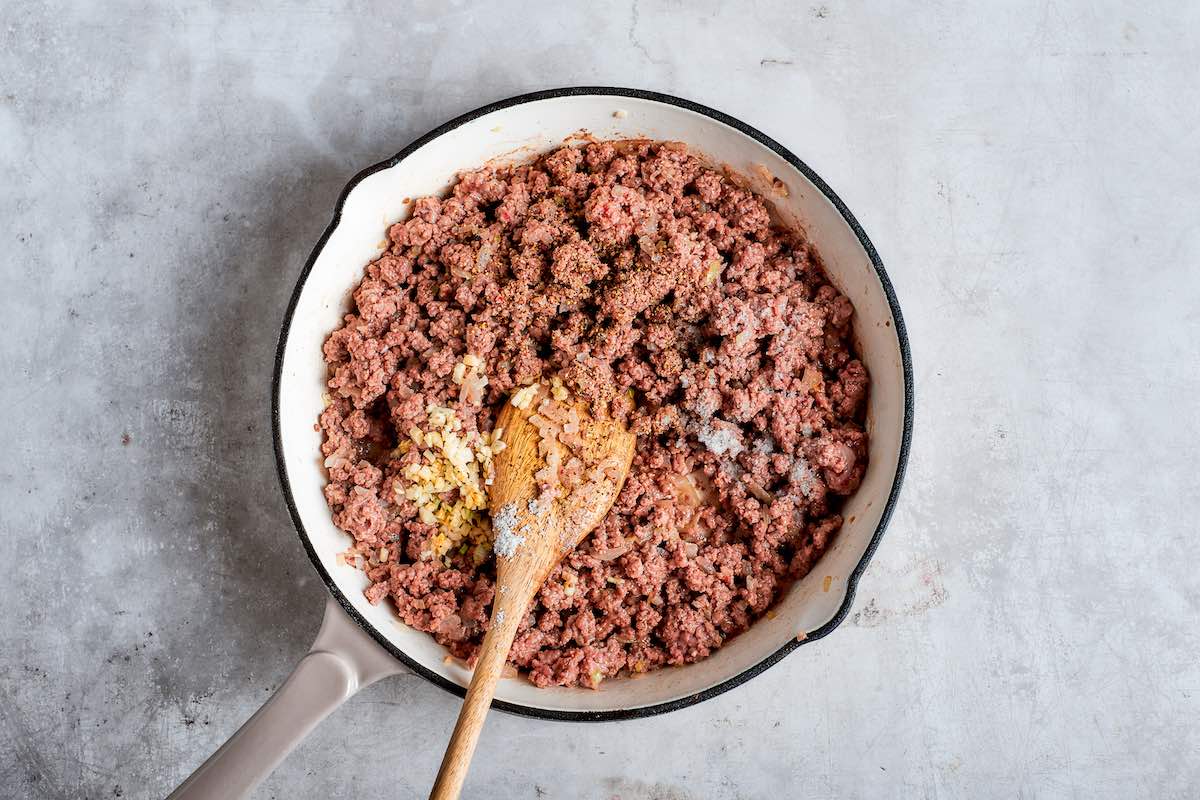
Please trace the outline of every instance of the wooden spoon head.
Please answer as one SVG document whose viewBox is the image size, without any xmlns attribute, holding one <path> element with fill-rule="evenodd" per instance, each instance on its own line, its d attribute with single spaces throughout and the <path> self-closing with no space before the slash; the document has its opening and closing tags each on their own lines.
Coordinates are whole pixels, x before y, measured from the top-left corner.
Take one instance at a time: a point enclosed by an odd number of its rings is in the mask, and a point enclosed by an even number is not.
<svg viewBox="0 0 1200 800">
<path fill-rule="evenodd" d="M 499 570 L 521 547 L 554 552 L 546 572 L 590 533 L 605 517 L 623 486 L 631 464 L 637 438 L 625 426 L 609 418 L 594 418 L 585 403 L 555 399 L 546 385 L 541 383 L 533 397 L 519 406 L 507 401 L 498 416 L 496 427 L 505 446 L 493 459 L 495 474 L 489 493 L 489 504 L 497 539 L 495 546 Z"/>
</svg>

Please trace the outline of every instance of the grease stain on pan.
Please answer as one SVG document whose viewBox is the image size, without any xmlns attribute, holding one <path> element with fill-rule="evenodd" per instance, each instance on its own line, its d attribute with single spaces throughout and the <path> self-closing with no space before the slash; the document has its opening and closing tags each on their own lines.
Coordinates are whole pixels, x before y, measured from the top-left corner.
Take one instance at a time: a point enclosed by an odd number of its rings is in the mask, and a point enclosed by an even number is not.
<svg viewBox="0 0 1200 800">
<path fill-rule="evenodd" d="M 595 143 L 602 140 L 597 138 L 592 132 L 585 128 L 581 128 L 566 136 L 562 141 L 563 144 L 568 145 L 579 143 Z"/>
<path fill-rule="evenodd" d="M 790 196 L 790 191 L 787 185 L 783 180 L 776 176 L 762 163 L 754 163 L 751 168 L 752 175 L 758 179 L 761 185 L 760 194 L 770 194 L 776 197 L 786 198 Z"/>
</svg>

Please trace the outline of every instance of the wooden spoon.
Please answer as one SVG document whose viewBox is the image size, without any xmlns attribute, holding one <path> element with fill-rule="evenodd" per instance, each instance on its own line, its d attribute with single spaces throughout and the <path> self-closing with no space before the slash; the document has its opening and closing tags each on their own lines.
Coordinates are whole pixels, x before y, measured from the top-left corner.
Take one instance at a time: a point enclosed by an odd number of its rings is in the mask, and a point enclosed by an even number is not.
<svg viewBox="0 0 1200 800">
<path fill-rule="evenodd" d="M 495 477 L 489 492 L 489 504 L 496 536 L 496 586 L 490 626 L 482 643 L 467 694 L 430 797 L 434 800 L 458 799 L 490 703 L 518 628 L 535 594 L 556 565 L 603 520 L 623 485 L 631 463 L 636 437 L 614 420 L 593 418 L 584 404 L 573 404 L 579 419 L 578 439 L 570 450 L 557 440 L 546 443 L 565 461 L 573 455 L 587 465 L 601 465 L 601 470 L 592 469 L 597 477 L 555 499 L 532 503 L 541 494 L 535 474 L 546 465 L 547 456 L 538 450 L 544 439 L 533 419 L 549 396 L 543 384 L 523 410 L 507 401 L 496 420 L 505 448 L 494 457 Z"/>
</svg>

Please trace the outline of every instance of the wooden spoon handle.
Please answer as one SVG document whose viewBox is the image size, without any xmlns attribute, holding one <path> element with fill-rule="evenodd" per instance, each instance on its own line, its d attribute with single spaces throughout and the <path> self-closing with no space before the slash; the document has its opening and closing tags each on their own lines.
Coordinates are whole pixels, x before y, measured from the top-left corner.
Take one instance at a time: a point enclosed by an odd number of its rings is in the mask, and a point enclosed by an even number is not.
<svg viewBox="0 0 1200 800">
<path fill-rule="evenodd" d="M 430 800 L 454 800 L 459 797 L 484 722 L 518 628 L 534 592 L 510 588 L 505 595 L 497 594 L 493 609 L 492 624 L 485 636 L 465 699 L 430 796 Z"/>
</svg>

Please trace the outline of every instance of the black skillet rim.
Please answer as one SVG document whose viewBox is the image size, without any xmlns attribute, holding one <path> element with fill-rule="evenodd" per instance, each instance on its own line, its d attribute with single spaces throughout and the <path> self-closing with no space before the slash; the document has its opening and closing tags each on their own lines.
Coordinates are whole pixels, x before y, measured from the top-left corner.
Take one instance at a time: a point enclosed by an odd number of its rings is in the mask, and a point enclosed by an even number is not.
<svg viewBox="0 0 1200 800">
<path fill-rule="evenodd" d="M 285 312 L 275 360 L 271 404 L 274 448 L 281 487 L 292 521 L 310 559 L 324 584 L 348 615 L 377 642 L 410 669 L 441 688 L 463 698 L 466 689 L 424 667 L 395 646 L 356 610 L 327 573 L 308 537 L 295 504 L 283 457 L 279 402 L 283 358 L 295 309 L 312 267 L 340 220 L 344 204 L 351 191 L 369 175 L 392 167 L 429 142 L 483 115 L 521 104 L 560 97 L 587 96 L 627 97 L 664 103 L 702 114 L 733 128 L 765 145 L 796 168 L 831 202 L 855 234 L 873 264 L 891 310 L 902 359 L 905 393 L 904 424 L 897 466 L 889 496 L 876 529 L 858 564 L 848 577 L 845 599 L 832 619 L 800 640 L 792 639 L 770 655 L 736 675 L 702 691 L 667 702 L 634 708 L 603 711 L 566 711 L 533 707 L 499 700 L 493 701 L 493 708 L 528 717 L 564 721 L 610 721 L 643 718 L 678 710 L 711 699 L 744 683 L 768 669 L 801 645 L 823 638 L 843 623 L 852 606 L 858 581 L 877 548 L 897 503 L 908 459 L 914 415 L 913 373 L 908 337 L 894 289 L 877 252 L 861 225 L 836 193 L 812 169 L 783 145 L 742 121 L 714 109 L 692 101 L 652 91 L 626 88 L 581 86 L 544 90 L 499 100 L 466 113 L 421 136 L 392 157 L 358 172 L 344 187 L 335 206 L 333 217 L 317 242 L 301 272 Z"/>
</svg>

